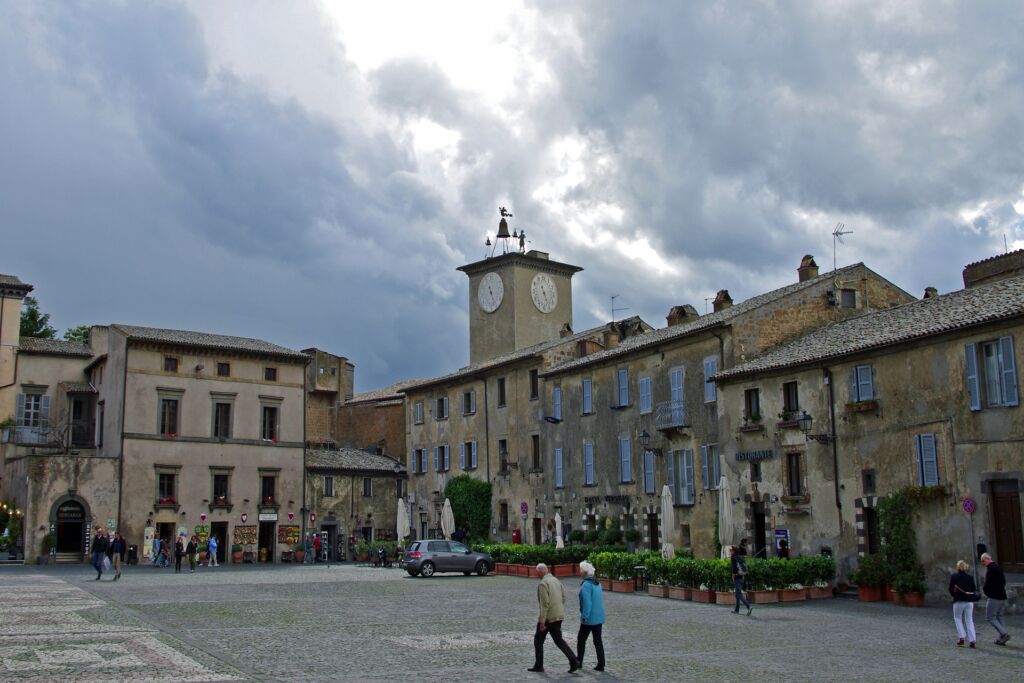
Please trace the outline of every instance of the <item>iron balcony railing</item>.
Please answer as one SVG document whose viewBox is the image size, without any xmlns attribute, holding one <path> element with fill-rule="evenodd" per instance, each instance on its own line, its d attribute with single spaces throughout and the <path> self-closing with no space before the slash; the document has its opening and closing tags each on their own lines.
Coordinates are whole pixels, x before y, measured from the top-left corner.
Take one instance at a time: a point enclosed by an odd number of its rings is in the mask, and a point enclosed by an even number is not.
<svg viewBox="0 0 1024 683">
<path fill-rule="evenodd" d="M 36 445 L 50 445 L 57 442 L 57 437 L 46 420 L 37 420 L 32 424 L 26 424 L 20 419 L 13 430 L 13 440 L 15 444 Z"/>
<path fill-rule="evenodd" d="M 690 426 L 689 418 L 684 401 L 666 401 L 657 403 L 655 414 L 655 426 L 657 430 L 686 427 Z"/>
</svg>

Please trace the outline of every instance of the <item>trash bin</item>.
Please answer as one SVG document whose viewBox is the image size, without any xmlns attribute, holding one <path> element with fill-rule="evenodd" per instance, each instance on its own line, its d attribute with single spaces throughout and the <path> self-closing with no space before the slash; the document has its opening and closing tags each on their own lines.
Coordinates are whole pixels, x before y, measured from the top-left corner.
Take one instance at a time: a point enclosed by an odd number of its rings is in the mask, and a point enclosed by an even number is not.
<svg viewBox="0 0 1024 683">
<path fill-rule="evenodd" d="M 129 545 L 127 551 L 127 557 L 126 561 L 128 565 L 138 565 L 138 545 Z"/>
</svg>

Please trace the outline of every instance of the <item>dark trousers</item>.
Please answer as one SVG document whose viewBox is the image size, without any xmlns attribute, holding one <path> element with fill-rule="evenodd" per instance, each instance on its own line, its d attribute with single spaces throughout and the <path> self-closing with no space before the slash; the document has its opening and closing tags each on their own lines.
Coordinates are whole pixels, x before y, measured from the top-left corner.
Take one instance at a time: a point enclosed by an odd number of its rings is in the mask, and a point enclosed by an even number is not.
<svg viewBox="0 0 1024 683">
<path fill-rule="evenodd" d="M 734 586 L 736 598 L 736 605 L 734 611 L 738 612 L 741 601 L 748 610 L 750 605 L 743 592 L 744 582 L 744 577 L 736 577 L 734 580 Z"/>
<path fill-rule="evenodd" d="M 605 665 L 605 657 L 602 636 L 602 624 L 593 625 L 581 624 L 577 638 L 577 645 L 576 656 L 580 663 L 582 664 L 584 658 L 586 641 L 590 634 L 593 633 L 593 641 L 597 656 L 597 666 L 603 668 Z"/>
<path fill-rule="evenodd" d="M 565 655 L 569 661 L 570 665 L 575 661 L 575 657 L 571 649 L 565 641 L 561 633 L 562 621 L 556 621 L 552 622 L 547 622 L 545 630 L 540 630 L 539 625 L 535 633 L 534 641 L 535 657 L 534 668 L 543 668 L 543 647 L 547 635 L 550 634 L 553 641 L 556 645 Z"/>
<path fill-rule="evenodd" d="M 96 569 L 98 577 L 102 575 L 102 563 L 104 554 L 99 552 L 94 552 L 92 555 L 92 566 Z"/>
<path fill-rule="evenodd" d="M 177 573 L 181 571 L 182 560 L 182 556 L 176 554 L 175 559 L 175 572 Z"/>
</svg>

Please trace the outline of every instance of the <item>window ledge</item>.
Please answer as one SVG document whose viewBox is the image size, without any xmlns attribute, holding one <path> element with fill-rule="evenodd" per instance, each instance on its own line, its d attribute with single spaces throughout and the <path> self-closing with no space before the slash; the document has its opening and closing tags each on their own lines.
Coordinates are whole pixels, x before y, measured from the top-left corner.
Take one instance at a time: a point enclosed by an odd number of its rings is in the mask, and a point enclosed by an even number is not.
<svg viewBox="0 0 1024 683">
<path fill-rule="evenodd" d="M 617 405 L 612 405 L 608 407 L 612 410 L 622 410 L 630 408 L 633 405 L 628 403 L 627 404 Z"/>
<path fill-rule="evenodd" d="M 598 485 L 595 483 L 591 483 L 593 484 L 583 484 L 582 487 L 585 488 L 597 488 Z"/>
<path fill-rule="evenodd" d="M 877 411 L 879 407 L 879 401 L 875 399 L 874 399 L 846 403 L 846 411 L 848 414 L 853 413 L 864 413 Z"/>
<path fill-rule="evenodd" d="M 529 475 L 530 474 L 543 474 L 544 470 L 543 468 L 532 468 L 528 470 Z"/>
<path fill-rule="evenodd" d="M 222 509 L 228 512 L 232 511 L 233 505 L 231 502 L 224 502 L 222 503 L 213 503 L 209 504 L 209 510 L 211 513 L 216 509 Z"/>
<path fill-rule="evenodd" d="M 629 480 L 625 480 L 619 481 L 620 485 L 632 485 L 637 483 L 636 480 L 631 479 Z"/>
<path fill-rule="evenodd" d="M 177 503 L 154 503 L 154 510 L 169 510 L 178 511 L 181 505 Z"/>
<path fill-rule="evenodd" d="M 765 426 L 761 423 L 749 423 L 741 425 L 737 427 L 737 431 L 742 433 L 755 432 L 761 432 L 765 430 Z"/>
</svg>

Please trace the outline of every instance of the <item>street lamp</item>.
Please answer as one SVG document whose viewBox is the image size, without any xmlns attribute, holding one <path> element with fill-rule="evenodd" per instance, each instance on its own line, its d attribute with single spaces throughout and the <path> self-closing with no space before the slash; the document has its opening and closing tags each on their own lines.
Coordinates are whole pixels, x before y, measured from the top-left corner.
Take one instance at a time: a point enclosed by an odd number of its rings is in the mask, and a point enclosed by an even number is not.
<svg viewBox="0 0 1024 683">
<path fill-rule="evenodd" d="M 813 423 L 813 418 L 804 410 L 798 420 L 800 430 L 804 435 L 806 441 L 815 441 L 822 444 L 827 444 L 832 442 L 833 438 L 830 434 L 810 434 Z"/>
<path fill-rule="evenodd" d="M 658 448 L 650 448 L 651 435 L 644 429 L 638 437 L 638 438 L 645 452 L 650 452 L 656 455 L 662 455 L 662 449 Z"/>
</svg>

